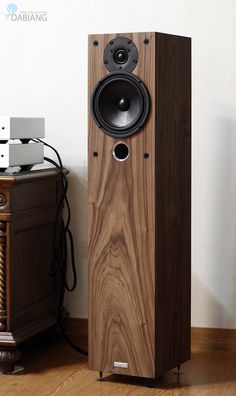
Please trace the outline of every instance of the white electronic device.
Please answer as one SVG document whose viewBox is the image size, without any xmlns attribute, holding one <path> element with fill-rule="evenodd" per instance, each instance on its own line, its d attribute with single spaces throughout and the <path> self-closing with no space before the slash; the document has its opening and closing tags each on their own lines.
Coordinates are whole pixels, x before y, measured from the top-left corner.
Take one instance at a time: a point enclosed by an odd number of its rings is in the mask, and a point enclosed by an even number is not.
<svg viewBox="0 0 236 396">
<path fill-rule="evenodd" d="M 45 138 L 45 118 L 35 118 L 0 116 L 0 141 L 7 141 L 11 139 L 20 139 L 29 140 L 35 138 Z"/>
<path fill-rule="evenodd" d="M 39 142 L 40 143 L 31 143 L 25 144 L 19 143 L 15 144 L 15 143 L 10 144 L 4 143 L 6 144 L 0 144 L 0 169 L 5 169 L 12 166 L 28 166 L 36 164 L 43 163 L 44 161 L 44 144 Z"/>
</svg>

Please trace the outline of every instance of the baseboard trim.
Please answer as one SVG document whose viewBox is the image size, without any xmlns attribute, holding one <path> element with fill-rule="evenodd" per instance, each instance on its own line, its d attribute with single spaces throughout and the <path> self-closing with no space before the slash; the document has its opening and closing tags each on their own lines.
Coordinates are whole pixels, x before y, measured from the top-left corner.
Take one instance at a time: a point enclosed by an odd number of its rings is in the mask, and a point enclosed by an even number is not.
<svg viewBox="0 0 236 396">
<path fill-rule="evenodd" d="M 88 338 L 88 319 L 86 318 L 70 318 L 70 317 L 66 319 L 65 324 L 65 330 L 67 335 L 75 342 L 82 339 L 87 338 Z"/>
<path fill-rule="evenodd" d="M 215 351 L 219 350 L 224 351 L 236 351 L 236 329 L 232 329 L 210 328 L 204 328 L 192 327 L 191 332 L 191 347 L 192 351 Z"/>
<path fill-rule="evenodd" d="M 65 321 L 65 332 L 73 343 L 74 343 L 79 347 L 87 351 L 88 349 L 88 319 L 84 318 L 67 318 Z"/>
<path fill-rule="evenodd" d="M 191 347 L 192 351 L 215 351 L 219 350 L 224 351 L 236 351 L 236 329 L 230 329 L 208 328 L 192 327 L 191 332 Z M 68 318 L 66 321 L 65 328 L 66 332 L 73 342 L 77 343 L 79 345 L 87 345 L 88 331 L 88 319 L 84 318 Z"/>
</svg>

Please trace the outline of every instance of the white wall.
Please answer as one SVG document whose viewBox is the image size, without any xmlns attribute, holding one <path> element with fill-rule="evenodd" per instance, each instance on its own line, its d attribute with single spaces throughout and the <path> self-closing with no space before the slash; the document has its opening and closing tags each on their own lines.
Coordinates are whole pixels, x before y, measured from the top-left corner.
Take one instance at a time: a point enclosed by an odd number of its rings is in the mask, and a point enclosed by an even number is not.
<svg viewBox="0 0 236 396">
<path fill-rule="evenodd" d="M 65 299 L 72 316 L 87 317 L 87 311 L 86 213 L 87 169 L 87 33 L 142 31 L 159 31 L 192 36 L 193 54 L 193 169 L 192 264 L 192 325 L 197 326 L 236 328 L 236 44 L 236 4 L 234 0 L 221 1 L 205 0 L 120 0 L 112 2 L 107 0 L 62 1 L 28 0 L 15 0 L 20 10 L 47 10 L 48 22 L 13 22 L 4 20 L 8 1 L 0 1 L 0 12 L 1 61 L 0 70 L 0 114 L 23 116 L 45 116 L 47 121 L 47 141 L 58 148 L 66 165 L 71 171 L 69 196 L 73 213 L 72 228 L 74 233 L 79 282 L 77 291 Z"/>
</svg>

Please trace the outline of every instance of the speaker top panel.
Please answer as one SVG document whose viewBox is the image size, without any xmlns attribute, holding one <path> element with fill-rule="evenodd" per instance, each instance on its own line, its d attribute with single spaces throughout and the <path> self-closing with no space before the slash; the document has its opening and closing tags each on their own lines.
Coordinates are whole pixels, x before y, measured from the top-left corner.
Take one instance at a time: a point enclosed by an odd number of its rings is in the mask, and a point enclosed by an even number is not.
<svg viewBox="0 0 236 396">
<path fill-rule="evenodd" d="M 132 40 L 126 37 L 117 37 L 109 41 L 105 48 L 104 53 L 103 61 L 106 68 L 109 72 L 123 71 L 128 72 L 132 72 L 136 66 L 138 62 L 138 52 L 137 48 Z"/>
</svg>

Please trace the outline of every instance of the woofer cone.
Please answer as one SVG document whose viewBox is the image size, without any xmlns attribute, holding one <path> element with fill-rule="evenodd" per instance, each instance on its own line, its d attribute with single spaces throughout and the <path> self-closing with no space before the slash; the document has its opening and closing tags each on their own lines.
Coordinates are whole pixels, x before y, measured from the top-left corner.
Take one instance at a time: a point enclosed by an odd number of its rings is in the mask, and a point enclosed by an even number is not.
<svg viewBox="0 0 236 396">
<path fill-rule="evenodd" d="M 145 122 L 149 112 L 150 103 L 149 102 L 149 96 L 146 87 L 139 78 L 129 73 L 110 73 L 101 80 L 99 81 L 94 90 L 92 97 L 92 112 L 95 121 L 102 131 L 111 136 L 116 137 L 123 136 L 123 137 L 131 135 L 141 129 Z"/>
</svg>

